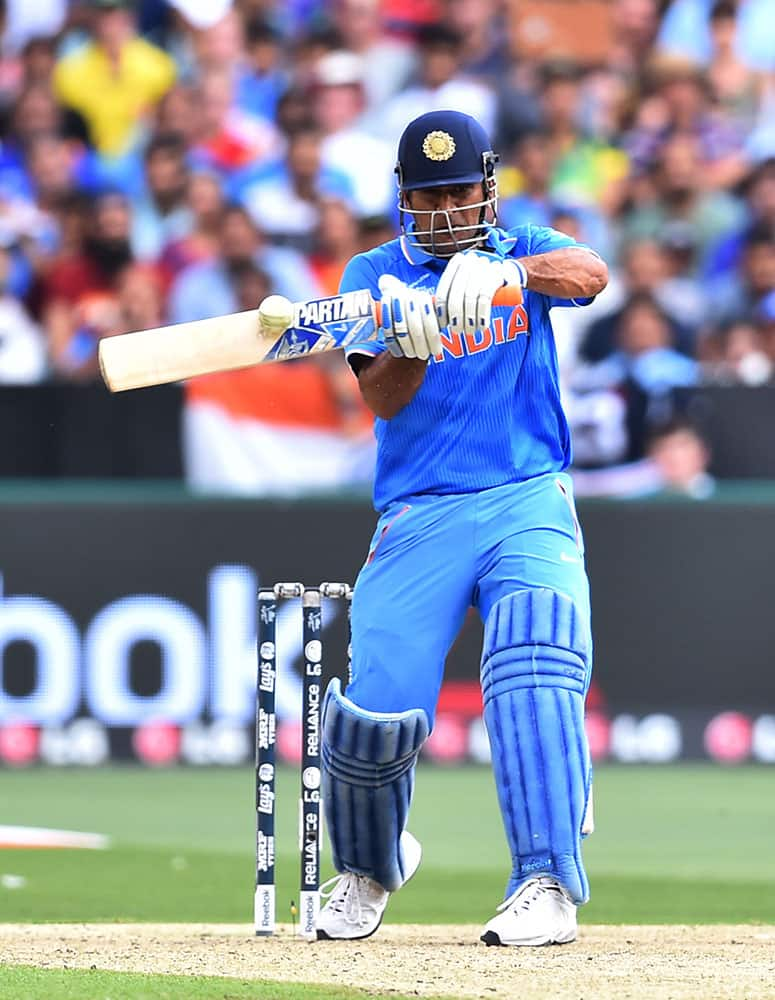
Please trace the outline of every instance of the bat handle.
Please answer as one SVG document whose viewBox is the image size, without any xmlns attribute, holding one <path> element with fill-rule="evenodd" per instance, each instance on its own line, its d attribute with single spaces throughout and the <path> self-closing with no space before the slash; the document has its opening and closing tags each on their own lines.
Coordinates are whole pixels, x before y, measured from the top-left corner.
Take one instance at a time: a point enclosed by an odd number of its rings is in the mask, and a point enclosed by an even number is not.
<svg viewBox="0 0 775 1000">
<path fill-rule="evenodd" d="M 519 285 L 504 285 L 496 291 L 493 300 L 493 305 L 506 306 L 517 306 L 522 304 L 523 300 L 523 288 Z"/>
<path fill-rule="evenodd" d="M 521 286 L 517 285 L 505 285 L 498 289 L 495 294 L 493 300 L 493 305 L 502 306 L 517 306 L 521 304 L 523 300 L 523 290 Z M 381 305 L 380 301 L 375 301 L 375 317 L 377 326 L 382 326 Z"/>
</svg>

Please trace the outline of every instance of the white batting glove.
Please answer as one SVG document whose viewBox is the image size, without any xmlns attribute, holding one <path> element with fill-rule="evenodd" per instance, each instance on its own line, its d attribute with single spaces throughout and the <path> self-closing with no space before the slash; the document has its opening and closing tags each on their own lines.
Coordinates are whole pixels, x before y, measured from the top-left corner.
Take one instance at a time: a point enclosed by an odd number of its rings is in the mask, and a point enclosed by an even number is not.
<svg viewBox="0 0 775 1000">
<path fill-rule="evenodd" d="M 382 314 L 381 325 L 384 330 L 385 342 L 392 356 L 426 360 L 442 351 L 439 323 L 430 292 L 410 288 L 392 275 L 383 275 L 379 280 L 379 287 L 382 294 L 381 305 Z"/>
<path fill-rule="evenodd" d="M 527 278 L 524 266 L 513 259 L 503 258 L 473 250 L 456 253 L 450 260 L 441 277 L 436 293 L 436 305 L 440 328 L 447 327 L 450 333 L 463 333 L 490 327 L 493 296 L 504 285 L 525 287 Z"/>
</svg>

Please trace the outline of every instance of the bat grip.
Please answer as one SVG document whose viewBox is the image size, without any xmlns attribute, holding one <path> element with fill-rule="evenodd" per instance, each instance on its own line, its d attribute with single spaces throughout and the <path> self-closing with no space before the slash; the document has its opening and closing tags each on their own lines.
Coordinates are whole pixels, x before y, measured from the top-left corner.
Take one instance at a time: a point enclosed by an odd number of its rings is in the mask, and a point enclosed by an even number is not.
<svg viewBox="0 0 775 1000">
<path fill-rule="evenodd" d="M 493 298 L 493 305 L 500 306 L 517 306 L 521 304 L 523 300 L 523 290 L 521 286 L 517 285 L 505 285 L 497 290 Z M 375 318 L 378 326 L 382 326 L 381 305 L 380 301 L 375 301 Z"/>
</svg>

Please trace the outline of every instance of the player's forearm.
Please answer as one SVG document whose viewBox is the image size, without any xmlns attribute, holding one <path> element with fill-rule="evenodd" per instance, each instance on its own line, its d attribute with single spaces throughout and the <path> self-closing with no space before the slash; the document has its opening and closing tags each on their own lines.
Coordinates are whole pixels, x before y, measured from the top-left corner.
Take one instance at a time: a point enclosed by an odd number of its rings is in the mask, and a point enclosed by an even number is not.
<svg viewBox="0 0 775 1000">
<path fill-rule="evenodd" d="M 527 288 L 547 295 L 573 299 L 593 297 L 604 289 L 608 281 L 608 271 L 605 262 L 592 252 L 579 247 L 568 247 L 533 256 L 519 258 L 519 262 L 524 266 L 528 277 Z"/>
<path fill-rule="evenodd" d="M 362 366 L 357 376 L 362 396 L 366 404 L 373 413 L 382 419 L 389 420 L 413 399 L 423 381 L 428 361 L 419 359 L 397 358 L 387 351 Z"/>
</svg>

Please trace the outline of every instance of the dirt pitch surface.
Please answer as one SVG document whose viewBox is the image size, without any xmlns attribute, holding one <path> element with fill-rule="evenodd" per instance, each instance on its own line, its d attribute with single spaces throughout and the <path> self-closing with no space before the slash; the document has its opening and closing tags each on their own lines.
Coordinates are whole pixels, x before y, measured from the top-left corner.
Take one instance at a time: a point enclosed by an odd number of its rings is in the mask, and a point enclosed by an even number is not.
<svg viewBox="0 0 775 1000">
<path fill-rule="evenodd" d="M 488 948 L 477 942 L 480 926 L 427 926 L 385 925 L 372 940 L 357 942 L 307 942 L 293 936 L 290 927 L 282 927 L 273 938 L 255 938 L 248 925 L 171 924 L 0 925 L 0 962 L 51 968 L 90 968 L 139 972 L 188 974 L 345 985 L 368 990 L 372 995 L 388 997 L 393 993 L 468 998 L 573 998 L 579 1000 L 622 1000 L 627 997 L 654 1000 L 756 1000 L 775 997 L 775 926 L 582 926 L 577 943 L 560 947 L 532 949 Z"/>
</svg>

